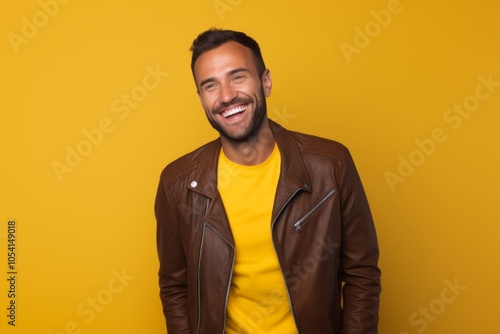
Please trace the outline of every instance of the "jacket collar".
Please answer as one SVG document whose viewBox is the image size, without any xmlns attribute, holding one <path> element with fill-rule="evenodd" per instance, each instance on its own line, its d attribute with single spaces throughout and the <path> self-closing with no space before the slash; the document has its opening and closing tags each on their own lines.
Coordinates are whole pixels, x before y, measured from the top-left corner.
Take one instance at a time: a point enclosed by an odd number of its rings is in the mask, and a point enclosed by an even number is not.
<svg viewBox="0 0 500 334">
<path fill-rule="evenodd" d="M 276 201 L 280 203 L 280 198 L 289 196 L 290 192 L 299 189 L 310 191 L 310 181 L 297 144 L 291 132 L 273 121 L 269 120 L 270 126 L 281 154 L 281 172 L 278 187 L 281 191 L 277 192 Z M 218 158 L 221 147 L 220 138 L 205 145 L 205 149 L 201 151 L 198 161 L 197 168 L 193 171 L 192 176 L 188 186 L 191 190 L 201 193 L 212 199 L 218 195 L 217 184 L 217 172 Z"/>
</svg>

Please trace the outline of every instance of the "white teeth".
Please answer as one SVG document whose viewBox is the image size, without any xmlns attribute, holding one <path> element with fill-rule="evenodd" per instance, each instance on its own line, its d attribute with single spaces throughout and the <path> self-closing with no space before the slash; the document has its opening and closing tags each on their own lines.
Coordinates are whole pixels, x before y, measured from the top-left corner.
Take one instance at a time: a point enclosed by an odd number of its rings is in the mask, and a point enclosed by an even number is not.
<svg viewBox="0 0 500 334">
<path fill-rule="evenodd" d="M 243 105 L 245 106 L 238 106 L 227 110 L 222 113 L 222 116 L 226 118 L 233 115 L 237 113 L 243 112 L 247 107 L 247 105 Z"/>
</svg>

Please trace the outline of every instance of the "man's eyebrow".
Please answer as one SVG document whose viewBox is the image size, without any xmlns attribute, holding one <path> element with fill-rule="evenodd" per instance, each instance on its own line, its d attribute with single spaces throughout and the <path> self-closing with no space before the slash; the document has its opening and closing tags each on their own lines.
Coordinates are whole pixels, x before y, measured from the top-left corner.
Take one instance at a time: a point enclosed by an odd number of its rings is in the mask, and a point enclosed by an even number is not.
<svg viewBox="0 0 500 334">
<path fill-rule="evenodd" d="M 227 76 L 231 76 L 237 73 L 242 72 L 249 72 L 249 70 L 245 68 L 238 68 L 232 70 L 227 73 Z M 200 82 L 200 87 L 201 87 L 210 82 L 216 81 L 214 77 L 210 77 Z"/>
<path fill-rule="evenodd" d="M 245 68 L 239 68 L 232 70 L 228 72 L 228 76 L 231 76 L 237 73 L 242 72 L 249 72 L 249 70 Z"/>
</svg>

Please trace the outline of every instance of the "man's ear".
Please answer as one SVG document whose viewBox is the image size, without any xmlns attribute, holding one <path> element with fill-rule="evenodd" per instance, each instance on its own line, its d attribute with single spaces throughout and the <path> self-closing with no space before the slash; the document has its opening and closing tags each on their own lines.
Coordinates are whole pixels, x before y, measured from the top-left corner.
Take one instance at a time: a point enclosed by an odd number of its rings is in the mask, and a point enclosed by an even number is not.
<svg viewBox="0 0 500 334">
<path fill-rule="evenodd" d="M 266 97 L 268 97 L 271 95 L 272 85 L 272 79 L 271 74 L 269 69 L 266 69 L 263 74 L 262 77 L 262 79 L 263 89 Z"/>
</svg>

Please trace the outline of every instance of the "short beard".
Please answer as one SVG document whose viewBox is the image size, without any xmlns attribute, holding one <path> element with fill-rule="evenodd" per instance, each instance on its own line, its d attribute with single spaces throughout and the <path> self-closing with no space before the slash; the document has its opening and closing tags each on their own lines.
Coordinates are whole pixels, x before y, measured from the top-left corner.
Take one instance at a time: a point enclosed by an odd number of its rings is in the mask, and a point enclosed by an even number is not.
<svg viewBox="0 0 500 334">
<path fill-rule="evenodd" d="M 260 130 L 264 119 L 267 114 L 267 105 L 263 89 L 261 89 L 261 96 L 262 98 L 259 103 L 256 107 L 254 114 L 248 127 L 247 131 L 237 136 L 234 136 L 230 134 L 221 126 L 214 120 L 207 116 L 209 122 L 214 129 L 219 132 L 221 136 L 232 142 L 237 143 L 247 142 L 258 136 Z M 221 110 L 231 106 L 245 101 L 241 101 L 237 99 L 225 105 Z"/>
</svg>

